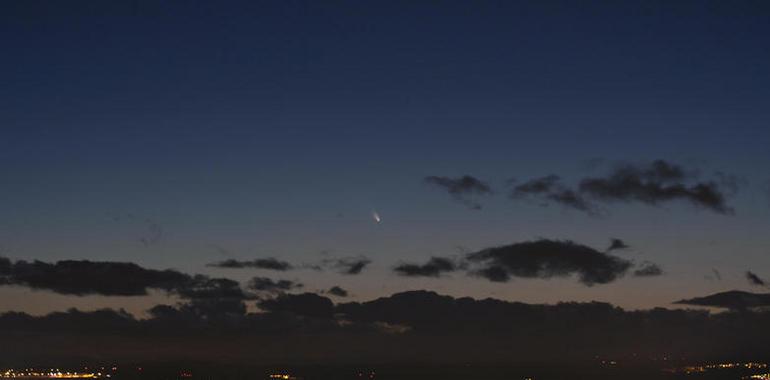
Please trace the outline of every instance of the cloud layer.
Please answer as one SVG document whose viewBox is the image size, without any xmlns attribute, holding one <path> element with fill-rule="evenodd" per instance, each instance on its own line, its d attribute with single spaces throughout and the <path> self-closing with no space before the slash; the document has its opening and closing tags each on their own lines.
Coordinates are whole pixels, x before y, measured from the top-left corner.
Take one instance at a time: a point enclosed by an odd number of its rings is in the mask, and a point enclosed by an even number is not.
<svg viewBox="0 0 770 380">
<path fill-rule="evenodd" d="M 743 353 L 763 353 L 770 336 L 770 312 L 710 313 L 701 311 L 660 309 L 628 311 L 600 302 L 543 305 L 488 299 L 456 298 L 425 291 L 411 291 L 364 302 L 334 303 L 328 298 L 314 294 L 286 294 L 258 302 L 261 312 L 249 312 L 241 301 L 226 299 L 188 301 L 177 305 L 158 305 L 149 310 L 149 318 L 139 319 L 121 310 L 78 311 L 56 312 L 41 317 L 12 312 L 0 314 L 0 339 L 6 340 L 23 333 L 24 339 L 15 339 L 13 345 L 0 345 L 0 356 L 5 359 L 30 357 L 53 361 L 76 357 L 78 364 L 89 359 L 116 362 L 155 360 L 158 352 L 164 352 L 162 360 L 200 361 L 233 364 L 293 364 L 305 362 L 346 363 L 376 362 L 385 359 L 391 363 L 412 363 L 416 362 L 479 364 L 502 363 L 552 363 L 555 356 L 562 363 L 587 363 L 597 356 L 619 358 L 631 363 L 637 358 L 660 357 L 684 352 L 694 361 L 717 357 L 734 357 Z M 751 305 L 770 304 L 769 295 L 752 295 L 762 300 Z M 329 346 L 347 348 L 330 352 Z M 72 338 L 84 343 L 72 345 Z"/>
</svg>

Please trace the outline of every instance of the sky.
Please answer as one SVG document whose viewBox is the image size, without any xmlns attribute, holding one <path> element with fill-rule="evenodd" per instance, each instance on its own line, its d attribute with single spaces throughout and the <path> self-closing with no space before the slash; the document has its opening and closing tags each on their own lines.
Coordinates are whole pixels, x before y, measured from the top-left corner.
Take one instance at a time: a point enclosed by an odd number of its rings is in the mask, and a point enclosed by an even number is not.
<svg viewBox="0 0 770 380">
<path fill-rule="evenodd" d="M 758 1 L 497 2 L 335 1 L 132 2 L 22 1 L 0 4 L 0 129 L 0 255 L 16 262 L 75 260 L 135 263 L 145 268 L 228 278 L 244 283 L 256 276 L 302 282 L 304 292 L 322 292 L 336 285 L 348 290 L 350 300 L 365 301 L 409 290 L 431 290 L 442 294 L 534 303 L 604 301 L 630 310 L 676 306 L 672 302 L 729 290 L 762 291 L 763 287 L 746 280 L 747 270 L 770 279 L 770 172 L 770 137 L 769 4 Z M 123 308 L 139 316 L 155 304 L 179 302 L 179 296 L 151 286 L 146 295 L 72 294 L 24 280 L 0 287 L 0 311 L 21 311 L 37 315 L 69 309 Z M 578 263 L 566 269 L 530 273 L 507 258 L 521 258 L 521 242 L 572 241 L 599 259 L 618 258 L 629 265 L 594 283 L 580 280 L 590 270 Z M 633 189 L 612 196 L 580 186 L 586 178 L 609 178 L 631 169 L 647 186 L 684 186 L 684 195 L 640 195 Z M 269 257 L 290 263 L 294 270 L 236 269 L 211 266 L 224 260 L 246 261 Z M 407 274 L 398 267 L 426 264 L 431 257 L 448 258 L 452 268 L 435 276 Z M 656 161 L 682 171 L 675 179 L 645 175 Z M 548 190 L 517 187 L 550 175 L 560 176 Z M 335 264 L 356 259 L 368 262 L 359 274 L 347 274 Z M 689 192 L 700 183 L 725 198 L 712 202 Z M 633 271 L 651 263 L 661 272 L 637 277 Z M 483 270 L 503 268 L 510 277 L 501 281 Z M 475 255 L 493 247 L 509 247 L 499 256 Z M 606 251 L 612 239 L 621 239 L 629 248 Z M 564 202 L 565 188 L 583 204 Z"/>
</svg>

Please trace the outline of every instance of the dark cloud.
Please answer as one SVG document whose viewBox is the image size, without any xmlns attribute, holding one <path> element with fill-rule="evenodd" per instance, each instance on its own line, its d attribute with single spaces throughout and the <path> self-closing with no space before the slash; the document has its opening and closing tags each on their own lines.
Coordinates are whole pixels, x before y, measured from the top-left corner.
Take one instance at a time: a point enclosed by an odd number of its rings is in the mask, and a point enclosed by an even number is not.
<svg viewBox="0 0 770 380">
<path fill-rule="evenodd" d="M 172 270 L 163 270 L 145 269 L 134 263 L 110 262 L 99 262 L 84 260 L 68 260 L 49 263 L 38 261 L 27 262 L 23 261 L 12 262 L 3 258 L 0 262 L 0 285 L 15 285 L 27 287 L 31 289 L 48 290 L 62 294 L 76 295 L 80 296 L 93 294 L 119 296 L 133 296 L 146 295 L 149 289 L 157 289 L 171 292 L 190 284 L 193 280 L 189 275 Z"/>
<path fill-rule="evenodd" d="M 617 250 L 622 250 L 630 248 L 630 246 L 626 244 L 623 240 L 615 238 L 612 238 L 610 244 L 606 250 L 606 252 L 609 252 Z"/>
<path fill-rule="evenodd" d="M 313 293 L 305 293 L 301 294 L 284 294 L 275 298 L 263 300 L 257 304 L 263 310 L 271 312 L 286 312 L 300 316 L 320 318 L 331 318 L 334 313 L 334 305 L 330 299 Z"/>
<path fill-rule="evenodd" d="M 750 284 L 756 286 L 761 286 L 765 287 L 768 285 L 767 282 L 762 279 L 757 275 L 751 271 L 747 271 L 745 275 Z"/>
<path fill-rule="evenodd" d="M 346 290 L 338 286 L 334 286 L 327 290 L 327 293 L 338 297 L 348 297 L 350 293 Z"/>
<path fill-rule="evenodd" d="M 688 173 L 680 166 L 658 159 L 647 166 L 623 165 L 616 168 L 606 177 L 587 178 L 582 180 L 579 185 L 579 193 L 601 201 L 640 202 L 646 204 L 655 205 L 666 202 L 680 200 L 723 214 L 730 214 L 733 210 L 727 205 L 725 195 L 722 191 L 720 185 L 714 181 L 695 181 L 696 176 Z"/>
<path fill-rule="evenodd" d="M 295 289 L 302 288 L 304 285 L 300 283 L 283 279 L 277 281 L 264 277 L 254 277 L 249 282 L 247 286 L 248 289 L 259 292 L 278 293 Z"/>
<path fill-rule="evenodd" d="M 568 240 L 564 241 L 542 239 L 485 249 L 468 255 L 467 260 L 482 267 L 474 269 L 474 273 L 491 281 L 502 282 L 508 282 L 512 277 L 535 278 L 567 277 L 573 275 L 577 275 L 580 282 L 589 286 L 611 282 L 623 276 L 632 265 L 629 261 Z"/>
<path fill-rule="evenodd" d="M 90 295 L 119 296 L 138 296 L 147 295 L 149 290 L 159 290 L 176 295 L 184 299 L 205 299 L 222 298 L 247 299 L 251 297 L 243 291 L 238 282 L 223 278 L 213 278 L 203 275 L 191 275 L 172 270 L 158 270 L 144 268 L 134 263 L 112 262 L 99 262 L 84 260 L 68 260 L 49 263 L 38 261 L 22 261 L 12 262 L 7 259 L 0 258 L 0 285 L 12 285 L 21 286 L 36 290 L 46 290 L 61 294 L 81 296 Z"/>
<path fill-rule="evenodd" d="M 209 264 L 206 266 L 212 267 L 234 269 L 251 268 L 281 271 L 287 271 L 295 268 L 290 263 L 271 257 L 267 258 L 260 258 L 258 259 L 241 261 L 233 259 L 229 259 Z"/>
<path fill-rule="evenodd" d="M 523 199 L 533 197 L 558 204 L 563 206 L 592 214 L 596 214 L 598 210 L 580 194 L 574 190 L 569 188 L 562 184 L 560 178 L 554 174 L 549 176 L 533 179 L 514 187 L 509 197 L 513 199 Z M 549 203 L 543 203 L 544 206 Z"/>
<path fill-rule="evenodd" d="M 454 272 L 461 268 L 451 259 L 439 257 L 432 257 L 429 261 L 424 264 L 417 264 L 403 263 L 393 268 L 394 272 L 402 276 L 411 277 L 438 277 L 445 273 Z"/>
<path fill-rule="evenodd" d="M 770 294 L 758 294 L 734 290 L 715 294 L 703 297 L 698 297 L 690 299 L 686 299 L 675 302 L 677 304 L 715 307 L 739 310 L 743 310 L 760 307 L 766 307 L 770 306 Z"/>
<path fill-rule="evenodd" d="M 637 202 L 650 205 L 657 205 L 674 201 L 685 201 L 697 206 L 723 214 L 732 214 L 733 210 L 727 203 L 727 197 L 736 193 L 741 183 L 737 177 L 720 172 L 715 172 L 713 180 L 699 180 L 696 170 L 686 170 L 680 166 L 663 160 L 657 160 L 645 165 L 624 164 L 616 166 L 607 176 L 583 178 L 575 187 L 563 184 L 559 176 L 553 175 L 533 179 L 514 187 L 510 195 L 511 199 L 522 199 L 533 198 L 542 200 L 544 205 L 552 203 L 585 212 L 592 215 L 600 215 L 598 203 L 624 202 L 628 203 Z"/>
<path fill-rule="evenodd" d="M 331 259 L 324 259 L 321 265 L 323 267 L 330 267 L 338 271 L 339 273 L 347 275 L 358 275 L 372 262 L 369 258 L 358 256 L 360 257 L 354 257 Z"/>
<path fill-rule="evenodd" d="M 634 270 L 634 276 L 639 277 L 650 277 L 659 276 L 664 274 L 664 272 L 660 266 L 656 264 L 652 263 L 646 262 L 638 269 Z"/>
<path fill-rule="evenodd" d="M 486 183 L 472 176 L 466 175 L 461 177 L 455 178 L 440 176 L 428 176 L 424 178 L 424 182 L 441 188 L 448 192 L 455 200 L 467 206 L 472 209 L 481 209 L 482 207 L 479 203 L 473 200 L 474 196 L 478 196 L 489 195 L 493 193 L 491 187 Z"/>
</svg>

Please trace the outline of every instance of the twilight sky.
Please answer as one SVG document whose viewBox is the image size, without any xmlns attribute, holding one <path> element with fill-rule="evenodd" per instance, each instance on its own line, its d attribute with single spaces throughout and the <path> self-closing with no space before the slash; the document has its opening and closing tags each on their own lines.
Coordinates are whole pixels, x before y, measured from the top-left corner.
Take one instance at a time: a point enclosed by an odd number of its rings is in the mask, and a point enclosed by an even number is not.
<svg viewBox="0 0 770 380">
<path fill-rule="evenodd" d="M 309 292 L 341 286 L 356 300 L 366 300 L 405 290 L 426 289 L 449 295 L 537 302 L 600 300 L 628 308 L 670 307 L 672 301 L 728 290 L 760 291 L 746 280 L 746 270 L 770 278 L 770 171 L 770 43 L 769 2 L 682 1 L 597 3 L 524 1 L 444 2 L 385 1 L 381 2 L 133 2 L 25 1 L 0 4 L 0 129 L 0 256 L 16 260 L 77 260 L 134 262 L 146 268 L 167 269 L 246 281 L 255 276 L 303 282 Z M 434 277 L 402 277 L 392 269 L 403 263 L 423 264 L 433 256 L 456 259 L 487 248 L 543 239 L 570 240 L 602 252 L 616 237 L 631 247 L 610 253 L 640 266 L 647 261 L 660 265 L 662 276 L 631 276 L 587 287 L 573 276 L 542 278 L 515 276 L 505 283 L 460 270 Z M 719 212 L 684 195 L 650 201 L 590 198 L 601 212 L 593 213 L 531 196 L 509 197 L 517 185 L 558 174 L 564 188 L 575 188 L 585 178 L 609 177 L 621 167 L 649 168 L 656 159 L 683 169 L 687 184 L 714 183 L 733 212 Z M 123 307 L 136 314 L 168 299 L 164 292 L 152 291 L 149 296 L 74 296 L 16 286 L 1 286 L 0 311 L 15 310 L 38 314 L 70 308 Z M 227 259 L 252 260 L 271 257 L 293 264 L 294 271 L 218 268 L 206 265 Z M 372 261 L 358 275 L 340 274 L 333 262 L 362 257 Z M 467 175 L 479 181 L 480 187 L 446 184 Z M 325 263 L 321 272 L 308 266 Z"/>
</svg>

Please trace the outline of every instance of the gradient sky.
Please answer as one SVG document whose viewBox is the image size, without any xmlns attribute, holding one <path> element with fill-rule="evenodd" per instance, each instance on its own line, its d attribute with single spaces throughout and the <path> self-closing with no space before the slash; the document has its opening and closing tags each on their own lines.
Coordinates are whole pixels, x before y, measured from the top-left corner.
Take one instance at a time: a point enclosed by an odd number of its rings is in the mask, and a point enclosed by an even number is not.
<svg viewBox="0 0 770 380">
<path fill-rule="evenodd" d="M 555 2 L 529 1 L 419 2 L 407 1 L 141 2 L 19 1 L 0 4 L 0 250 L 0 255 L 16 259 L 132 261 L 151 268 L 172 268 L 245 280 L 255 275 L 301 280 L 310 291 L 340 284 L 362 300 L 410 289 L 431 289 L 445 294 L 537 302 L 601 300 L 629 308 L 669 306 L 672 301 L 729 289 L 753 290 L 743 276 L 746 269 L 770 277 L 770 196 L 768 190 L 770 155 L 770 3 L 758 1 L 693 1 Z M 573 180 L 599 172 L 614 162 L 647 162 L 659 158 L 707 173 L 722 171 L 742 178 L 740 192 L 729 200 L 737 214 L 721 215 L 676 202 L 658 207 L 616 204 L 603 219 L 556 207 L 544 208 L 507 199 L 505 183 L 510 178 L 526 179 L 556 173 Z M 404 279 L 391 273 L 392 265 L 538 238 L 570 239 L 602 250 L 616 236 L 634 247 L 618 256 L 660 263 L 667 273 L 657 278 L 626 278 L 611 284 L 586 287 L 572 279 L 528 280 L 494 283 L 456 273 L 441 279 Z M 147 297 L 75 297 L 2 286 L 0 309 L 41 313 L 69 308 L 125 307 L 136 313 L 166 298 L 159 294 Z M 370 257 L 374 263 L 359 277 L 302 270 L 285 273 L 208 268 L 205 264 L 225 258 L 248 259 L 271 256 L 302 264 L 317 261 L 328 255 Z M 458 176 L 468 174 L 488 181 L 498 193 L 483 201 L 484 209 L 472 211 L 422 182 L 427 175 Z M 150 245 L 141 244 L 153 224 L 162 231 Z M 714 268 L 722 272 L 722 281 L 705 278 Z M 372 209 L 382 214 L 382 224 L 372 222 Z"/>
</svg>

